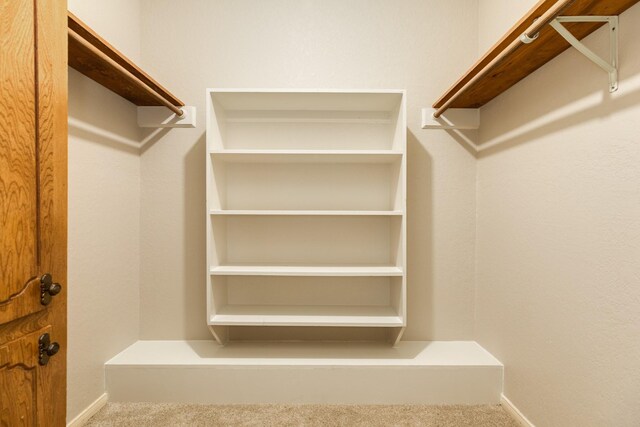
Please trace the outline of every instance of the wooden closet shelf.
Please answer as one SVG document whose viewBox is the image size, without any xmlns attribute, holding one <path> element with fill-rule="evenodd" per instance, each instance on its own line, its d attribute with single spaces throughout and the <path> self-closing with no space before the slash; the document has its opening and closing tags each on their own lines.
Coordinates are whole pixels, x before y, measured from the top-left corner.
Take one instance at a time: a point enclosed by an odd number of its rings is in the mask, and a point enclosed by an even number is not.
<svg viewBox="0 0 640 427">
<path fill-rule="evenodd" d="M 449 106 L 453 108 L 479 108 L 499 95 L 567 49 L 571 45 L 551 27 L 547 25 L 540 30 L 538 38 L 533 43 L 520 45 L 515 51 L 496 64 L 490 72 L 468 88 Z M 433 104 L 434 109 L 442 106 L 476 76 L 515 40 L 519 38 L 534 21 L 556 4 L 556 0 L 543 0 L 538 3 L 522 18 L 480 59 L 452 86 Z M 611 16 L 620 14 L 640 0 L 575 0 L 560 15 L 565 16 Z M 590 34 L 605 23 L 566 23 L 566 27 L 576 38 L 581 39 Z"/>
<path fill-rule="evenodd" d="M 154 97 L 131 82 L 129 78 L 120 70 L 104 59 L 97 55 L 70 36 L 68 36 L 68 62 L 71 67 L 138 106 L 159 106 L 163 105 Z M 95 32 L 87 25 L 70 12 L 68 12 L 68 28 L 74 32 L 91 45 L 121 66 L 167 101 L 176 106 L 184 106 L 185 104 L 157 82 L 125 56 Z"/>
</svg>

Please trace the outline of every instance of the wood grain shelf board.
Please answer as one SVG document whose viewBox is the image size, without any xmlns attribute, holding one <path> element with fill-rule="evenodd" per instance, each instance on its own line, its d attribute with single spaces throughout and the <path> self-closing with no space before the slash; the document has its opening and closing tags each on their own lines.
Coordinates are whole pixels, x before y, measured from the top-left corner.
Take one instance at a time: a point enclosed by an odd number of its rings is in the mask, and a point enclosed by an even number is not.
<svg viewBox="0 0 640 427">
<path fill-rule="evenodd" d="M 484 105 L 554 58 L 570 47 L 569 43 L 552 28 L 547 25 L 540 31 L 538 39 L 530 44 L 523 44 L 510 55 L 496 65 L 492 71 L 463 93 L 452 103 L 451 108 L 478 108 Z M 512 42 L 516 39 L 540 16 L 555 4 L 557 0 L 543 0 L 538 3 L 522 18 L 480 59 L 452 86 L 433 104 L 433 108 L 439 108 L 494 59 Z M 562 12 L 562 16 L 601 15 L 611 16 L 620 14 L 640 0 L 576 0 Z M 586 37 L 605 23 L 565 23 L 566 28 L 579 39 Z"/>
<path fill-rule="evenodd" d="M 290 305 L 284 306 L 260 305 L 227 305 L 218 309 L 217 313 L 210 317 L 210 325 L 243 326 L 333 326 L 356 327 L 362 326 L 377 327 L 403 327 L 403 320 L 393 308 L 388 306 L 336 306 Z"/>
<path fill-rule="evenodd" d="M 385 277 L 402 276 L 403 272 L 401 268 L 397 266 L 385 265 L 369 265 L 335 266 L 311 265 L 307 266 L 299 265 L 226 265 L 220 266 L 210 267 L 210 275 L 232 276 L 236 275 L 241 276 L 320 276 L 347 277 L 351 276 L 372 277 Z"/>
<path fill-rule="evenodd" d="M 158 106 L 162 105 L 155 99 L 135 86 L 118 70 L 104 60 L 98 57 L 70 37 L 68 37 L 68 62 L 71 67 L 138 106 Z M 176 97 L 95 32 L 86 24 L 70 12 L 68 12 L 68 28 L 74 31 L 81 37 L 131 73 L 174 105 L 181 106 L 186 105 Z"/>
</svg>

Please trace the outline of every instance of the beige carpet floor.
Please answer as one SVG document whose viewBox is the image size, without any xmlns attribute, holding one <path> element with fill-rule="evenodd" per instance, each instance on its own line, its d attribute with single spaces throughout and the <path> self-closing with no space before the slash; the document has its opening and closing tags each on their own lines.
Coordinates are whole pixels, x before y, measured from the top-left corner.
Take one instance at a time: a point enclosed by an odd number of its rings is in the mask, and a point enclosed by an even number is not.
<svg viewBox="0 0 640 427">
<path fill-rule="evenodd" d="M 519 427 L 500 406 L 485 405 L 475 406 L 369 405 L 213 405 L 132 403 L 110 403 L 89 421 L 87 426 L 98 427 L 112 426 L 159 427 L 200 426 L 329 426 L 427 426 L 450 427 L 466 426 Z"/>
</svg>

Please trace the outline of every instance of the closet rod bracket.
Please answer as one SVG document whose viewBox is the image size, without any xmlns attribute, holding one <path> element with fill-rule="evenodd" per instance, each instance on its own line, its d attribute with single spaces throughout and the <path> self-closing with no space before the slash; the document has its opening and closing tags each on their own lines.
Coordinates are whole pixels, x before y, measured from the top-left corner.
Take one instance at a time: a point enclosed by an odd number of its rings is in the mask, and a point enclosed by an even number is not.
<svg viewBox="0 0 640 427">
<path fill-rule="evenodd" d="M 137 109 L 137 119 L 139 127 L 148 128 L 196 128 L 196 106 L 184 106 L 178 107 L 182 110 L 183 114 L 179 116 L 170 110 L 163 106 L 139 106 Z"/>
<path fill-rule="evenodd" d="M 527 44 L 533 43 L 539 37 L 539 33 L 534 34 L 536 35 L 530 36 L 524 32 L 520 37 L 520 41 L 521 39 L 522 43 Z"/>
<path fill-rule="evenodd" d="M 480 126 L 480 109 L 462 108 L 449 108 L 437 118 L 434 115 L 437 109 L 433 108 L 422 108 L 422 129 L 458 129 L 463 130 L 478 129 Z"/>
<path fill-rule="evenodd" d="M 559 34 L 581 53 L 609 74 L 609 92 L 613 93 L 618 90 L 618 32 L 619 21 L 618 16 L 559 16 L 550 22 L 551 27 L 555 29 Z M 604 22 L 608 24 L 610 40 L 610 57 L 609 61 L 604 59 L 587 47 L 567 30 L 563 23 L 593 23 L 596 22 Z"/>
</svg>

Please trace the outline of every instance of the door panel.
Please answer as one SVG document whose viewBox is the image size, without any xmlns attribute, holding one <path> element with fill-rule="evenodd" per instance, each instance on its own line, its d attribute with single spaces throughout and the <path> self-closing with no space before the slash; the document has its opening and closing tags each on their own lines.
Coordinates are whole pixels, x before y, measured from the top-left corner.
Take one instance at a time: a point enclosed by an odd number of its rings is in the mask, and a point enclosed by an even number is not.
<svg viewBox="0 0 640 427">
<path fill-rule="evenodd" d="M 0 0 L 0 426 L 64 426 L 66 422 L 66 296 L 67 172 L 67 54 L 66 0 Z M 39 338 L 45 332 L 61 346 L 59 352 L 44 365 L 39 364 Z M 41 278 L 46 273 L 62 286 L 62 292 L 54 296 L 48 304 L 42 304 Z"/>
<path fill-rule="evenodd" d="M 14 319 L 26 316 L 46 308 L 40 302 L 40 278 L 36 278 L 29 281 L 22 291 L 16 295 L 12 296 L 7 300 L 0 304 L 0 324 L 6 323 Z"/>
<path fill-rule="evenodd" d="M 37 213 L 36 124 L 36 108 L 35 61 L 34 4 L 30 1 L 0 0 L 0 38 L 2 45 L 0 52 L 0 221 L 2 231 L 0 235 L 0 249 L 2 256 L 0 263 L 0 304 L 6 303 L 20 294 L 37 274 Z"/>
<path fill-rule="evenodd" d="M 51 395 L 47 393 L 50 389 L 50 371 L 47 366 L 40 366 L 38 362 L 40 336 L 45 333 L 50 333 L 52 327 L 47 327 L 23 336 L 13 341 L 0 345 L 0 426 L 44 426 L 49 425 L 46 407 L 51 405 Z"/>
<path fill-rule="evenodd" d="M 27 426 L 32 426 L 36 425 L 34 417 L 36 415 L 35 400 L 35 396 L 31 396 L 31 391 L 36 388 L 35 374 L 35 370 L 26 368 L 20 364 L 14 366 L 0 367 L 0 426 L 10 426 L 14 425 Z M 5 402 L 11 401 L 12 399 L 14 404 L 5 406 Z M 11 420 L 19 420 L 17 424 L 12 424 Z M 14 390 L 18 390 L 17 394 Z"/>
</svg>

